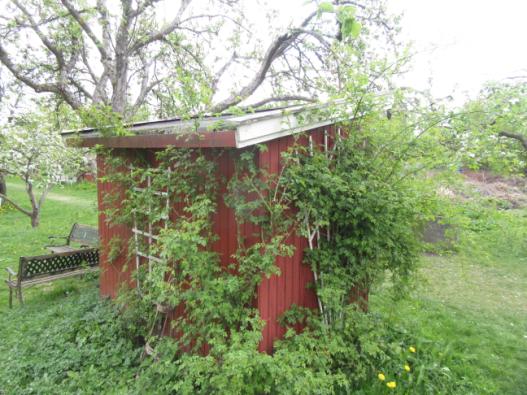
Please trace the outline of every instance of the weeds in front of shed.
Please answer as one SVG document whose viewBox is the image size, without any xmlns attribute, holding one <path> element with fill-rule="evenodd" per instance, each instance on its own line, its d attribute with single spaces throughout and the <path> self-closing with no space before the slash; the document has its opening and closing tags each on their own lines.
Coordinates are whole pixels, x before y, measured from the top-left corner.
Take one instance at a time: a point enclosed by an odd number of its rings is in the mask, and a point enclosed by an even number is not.
<svg viewBox="0 0 527 395">
<path fill-rule="evenodd" d="M 448 367 L 469 361 L 457 359 L 457 355 L 449 351 L 448 344 L 427 342 L 399 324 L 395 324 L 377 314 L 349 311 L 352 324 L 343 331 L 308 332 L 298 335 L 292 332 L 277 345 L 273 356 L 261 353 L 254 347 L 248 347 L 247 339 L 235 338 L 228 349 L 224 350 L 221 363 L 212 355 L 180 354 L 177 344 L 167 337 L 160 341 L 157 358 L 144 357 L 142 348 L 130 336 L 131 322 L 129 314 L 122 317 L 113 304 L 99 300 L 95 289 L 53 301 L 37 302 L 24 308 L 26 315 L 16 310 L 7 313 L 8 320 L 0 324 L 4 337 L 0 350 L 4 356 L 0 361 L 0 388 L 7 393 L 92 393 L 96 392 L 127 393 L 180 393 L 184 394 L 203 393 L 243 394 L 278 393 L 290 394 L 335 393 L 353 393 L 375 394 L 392 392 L 385 384 L 394 380 L 397 385 L 394 393 L 470 393 L 470 383 L 459 379 Z M 17 327 L 23 334 L 5 330 L 9 323 Z M 377 377 L 382 372 L 386 379 L 382 383 Z M 256 346 L 259 338 L 254 338 L 251 345 Z M 405 364 L 411 368 L 409 372 L 405 370 Z"/>
</svg>

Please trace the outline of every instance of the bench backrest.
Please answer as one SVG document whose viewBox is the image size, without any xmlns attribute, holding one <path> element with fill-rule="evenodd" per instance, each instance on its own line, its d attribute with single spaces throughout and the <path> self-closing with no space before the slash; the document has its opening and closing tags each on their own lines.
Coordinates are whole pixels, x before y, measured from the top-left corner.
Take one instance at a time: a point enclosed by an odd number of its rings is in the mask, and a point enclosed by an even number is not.
<svg viewBox="0 0 527 395">
<path fill-rule="evenodd" d="M 47 275 L 51 275 L 78 269 L 84 266 L 97 266 L 99 263 L 99 252 L 97 248 L 91 248 L 78 251 L 27 257 L 21 257 L 19 264 L 18 280 L 21 281 L 33 278 Z"/>
<path fill-rule="evenodd" d="M 90 246 L 97 246 L 99 243 L 99 237 L 97 228 L 86 225 L 79 224 L 75 223 L 72 227 L 70 234 L 68 238 L 68 244 L 72 243 L 72 242 Z"/>
</svg>

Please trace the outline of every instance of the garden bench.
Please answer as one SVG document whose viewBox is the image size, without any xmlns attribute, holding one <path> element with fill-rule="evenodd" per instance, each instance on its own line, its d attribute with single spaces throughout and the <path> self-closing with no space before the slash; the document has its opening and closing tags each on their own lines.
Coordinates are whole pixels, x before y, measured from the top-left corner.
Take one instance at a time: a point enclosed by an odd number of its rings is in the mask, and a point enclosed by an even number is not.
<svg viewBox="0 0 527 395">
<path fill-rule="evenodd" d="M 10 267 L 6 268 L 8 275 L 6 282 L 9 289 L 9 307 L 12 307 L 13 290 L 21 305 L 23 302 L 22 289 L 27 287 L 73 276 L 85 274 L 91 272 L 97 271 L 99 263 L 99 252 L 98 248 L 84 248 L 84 249 L 53 254 L 25 257 L 20 257 L 18 273 L 15 273 Z"/>
<path fill-rule="evenodd" d="M 61 245 L 47 245 L 46 248 L 52 253 L 59 253 L 77 251 L 90 247 L 96 247 L 99 242 L 98 232 L 97 228 L 86 225 L 75 223 L 72 227 L 68 236 L 49 236 L 49 239 L 65 239 L 67 244 Z M 72 245 L 72 243 L 78 244 L 79 247 Z"/>
</svg>

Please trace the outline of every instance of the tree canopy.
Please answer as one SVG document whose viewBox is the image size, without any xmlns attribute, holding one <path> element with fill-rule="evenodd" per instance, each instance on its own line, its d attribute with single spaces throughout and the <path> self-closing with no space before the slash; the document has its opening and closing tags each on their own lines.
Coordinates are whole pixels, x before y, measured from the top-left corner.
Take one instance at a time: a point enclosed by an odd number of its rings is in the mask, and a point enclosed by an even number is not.
<svg viewBox="0 0 527 395">
<path fill-rule="evenodd" d="M 32 226 L 38 227 L 40 219 L 40 210 L 51 188 L 55 185 L 74 175 L 82 165 L 82 158 L 76 150 L 66 147 L 63 140 L 57 131 L 54 123 L 50 121 L 51 117 L 43 112 L 36 114 L 27 114 L 22 118 L 16 120 L 9 127 L 5 127 L 0 130 L 0 174 L 18 177 L 24 182 L 31 209 L 27 209 L 5 195 L 5 191 L 0 193 L 0 198 L 9 202 L 20 212 L 30 217 Z"/>
<path fill-rule="evenodd" d="M 521 173 L 526 171 L 527 163 L 527 83 L 523 81 L 508 81 L 487 83 L 476 98 L 466 102 L 460 110 L 460 116 L 450 120 L 456 148 L 462 156 L 463 165 L 473 168 L 484 168 L 498 172 L 513 173 Z"/>
<path fill-rule="evenodd" d="M 0 62 L 18 82 L 38 92 L 51 94 L 75 109 L 94 104 L 107 106 L 129 120 L 145 109 L 161 117 L 206 111 L 219 112 L 252 99 L 256 106 L 279 101 L 314 101 L 321 93 L 320 79 L 331 80 L 334 85 L 339 86 L 340 56 L 335 44 L 345 42 L 356 50 L 353 62 L 364 63 L 373 49 L 364 43 L 373 40 L 387 44 L 394 42 L 395 23 L 387 14 L 383 0 L 311 2 L 302 18 L 286 27 L 275 26 L 279 10 L 267 13 L 266 31 L 276 31 L 273 35 L 263 35 L 257 24 L 263 24 L 261 13 L 267 10 L 259 1 L 225 0 L 182 0 L 171 2 L 156 0 L 60 0 L 40 1 L 1 0 L 0 4 L 8 11 L 0 19 Z M 250 20 L 256 13 L 259 22 Z"/>
</svg>

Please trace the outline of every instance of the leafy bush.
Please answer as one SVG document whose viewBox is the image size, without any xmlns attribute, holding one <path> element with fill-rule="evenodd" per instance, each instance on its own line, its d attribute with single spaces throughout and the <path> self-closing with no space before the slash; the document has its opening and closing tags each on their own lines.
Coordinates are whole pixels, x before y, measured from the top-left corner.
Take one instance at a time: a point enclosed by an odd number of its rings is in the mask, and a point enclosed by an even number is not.
<svg viewBox="0 0 527 395">
<path fill-rule="evenodd" d="M 144 362 L 140 374 L 134 384 L 135 391 L 139 393 L 226 394 L 261 394 L 265 393 L 296 394 L 337 394 L 418 393 L 425 394 L 470 392 L 470 383 L 453 373 L 448 366 L 449 359 L 448 350 L 414 337 L 404 328 L 394 325 L 381 315 L 362 313 L 351 307 L 347 311 L 348 315 L 341 330 L 328 330 L 324 327 L 311 328 L 299 334 L 290 328 L 285 339 L 276 343 L 275 353 L 271 356 L 257 351 L 255 342 L 249 345 L 240 333 L 235 334 L 230 347 L 220 353 L 205 355 L 180 354 L 176 343 L 167 338 L 161 341 L 159 359 L 149 359 Z M 387 384 L 393 382 L 396 387 L 392 390 Z"/>
<path fill-rule="evenodd" d="M 7 313 L 7 318 L 0 325 L 4 340 L 0 345 L 0 390 L 8 394 L 57 393 L 117 393 L 246 394 L 278 393 L 289 394 L 310 394 L 353 393 L 374 394 L 390 391 L 385 382 L 397 381 L 396 393 L 463 393 L 460 378 L 451 373 L 432 345 L 414 337 L 403 328 L 393 325 L 380 315 L 359 313 L 350 307 L 343 329 L 339 331 L 328 331 L 322 327 L 312 327 L 298 335 L 291 329 L 285 339 L 277 343 L 273 356 L 256 351 L 260 333 L 246 331 L 233 333 L 229 348 L 207 355 L 181 354 L 178 344 L 169 338 L 162 339 L 157 349 L 160 353 L 154 358 L 144 358 L 142 345 L 132 333 L 130 326 L 132 309 L 122 316 L 111 302 L 99 301 L 95 290 L 82 295 L 74 294 L 58 300 L 44 309 L 38 304 Z M 387 379 L 382 382 L 376 376 L 382 372 Z M 410 346 L 416 347 L 417 353 L 408 352 Z M 404 370 L 405 363 L 411 367 L 410 373 Z"/>
</svg>

